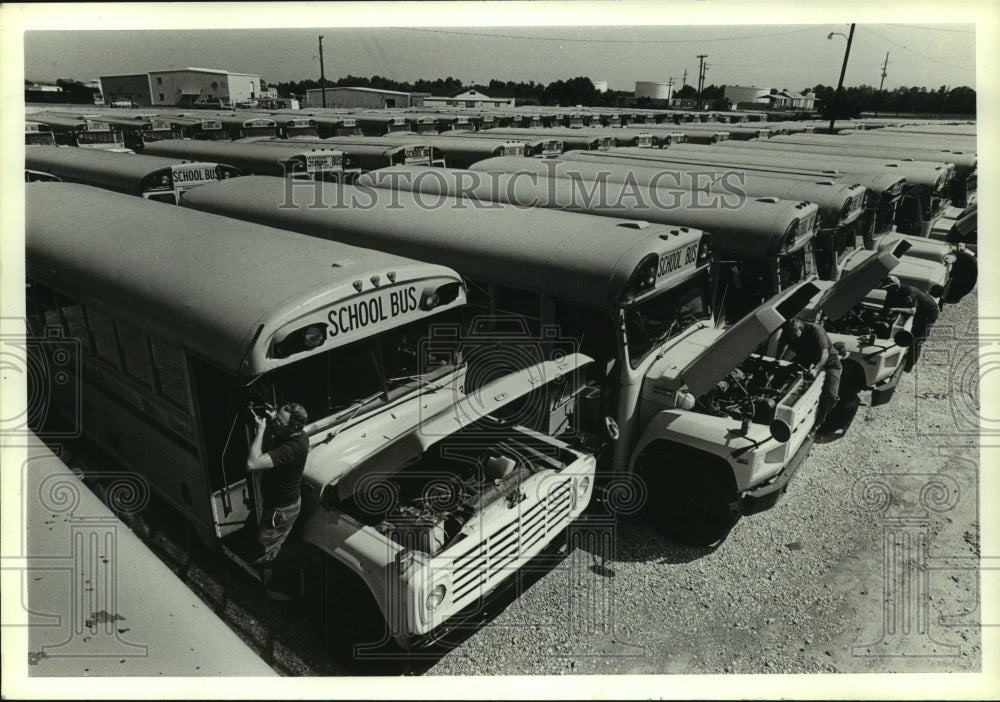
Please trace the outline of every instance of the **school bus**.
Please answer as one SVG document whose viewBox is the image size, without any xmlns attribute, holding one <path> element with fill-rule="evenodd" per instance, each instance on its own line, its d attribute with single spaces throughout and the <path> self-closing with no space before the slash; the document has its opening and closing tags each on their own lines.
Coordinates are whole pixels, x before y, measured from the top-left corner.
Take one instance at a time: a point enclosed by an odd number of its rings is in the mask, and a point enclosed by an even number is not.
<svg viewBox="0 0 1000 702">
<path fill-rule="evenodd" d="M 56 143 L 52 130 L 48 125 L 41 122 L 29 121 L 25 121 L 25 145 L 50 145 L 54 146 Z"/>
<path fill-rule="evenodd" d="M 38 173 L 46 173 L 63 182 L 80 183 L 161 202 L 176 204 L 184 192 L 207 182 L 241 176 L 240 171 L 232 166 L 209 162 L 194 162 L 144 155 L 108 153 L 95 150 L 54 147 L 27 150 L 25 158 L 25 168 Z"/>
<path fill-rule="evenodd" d="M 540 136 L 527 136 L 514 138 L 510 140 L 524 144 L 524 155 L 533 158 L 544 158 L 561 155 L 565 149 L 565 144 L 561 139 L 549 137 L 545 139 L 544 132 L 537 132 Z M 439 135 L 443 137 L 468 138 L 472 139 L 481 138 L 492 138 L 488 132 L 448 131 Z M 496 137 L 500 140 L 507 142 L 505 137 Z"/>
<path fill-rule="evenodd" d="M 815 203 L 819 209 L 819 228 L 814 245 L 818 267 L 817 272 L 822 279 L 835 280 L 839 278 L 841 261 L 845 252 L 856 248 L 867 190 L 861 185 L 836 182 L 825 176 L 811 180 L 783 178 L 780 174 L 727 169 L 676 156 L 673 150 L 656 151 L 634 148 L 621 148 L 605 152 L 568 152 L 558 161 L 559 167 L 570 168 L 584 176 L 594 177 L 613 164 L 611 179 L 631 178 L 642 184 L 658 181 L 663 184 L 724 193 L 733 187 L 733 182 L 722 183 L 724 178 L 739 177 L 734 182 L 746 195 L 758 197 L 774 196 L 787 200 L 803 200 Z"/>
<path fill-rule="evenodd" d="M 589 150 L 613 148 L 616 144 L 614 133 L 610 130 L 592 130 L 553 128 L 547 128 L 540 130 L 508 127 L 484 130 L 481 134 L 509 138 L 525 139 L 534 138 L 554 138 L 562 141 L 565 149 L 580 149 Z"/>
<path fill-rule="evenodd" d="M 661 206 L 669 201 L 669 191 L 658 192 L 658 206 L 651 196 L 644 202 L 636 201 L 636 192 L 623 184 L 609 185 L 603 200 L 590 199 L 563 178 L 546 179 L 526 171 L 471 171 L 394 168 L 361 176 L 359 185 L 418 191 L 429 195 L 458 194 L 482 200 L 555 208 L 611 217 L 633 216 L 669 225 L 711 226 L 718 266 L 716 304 L 718 316 L 736 323 L 775 295 L 784 294 L 810 280 L 817 298 L 805 301 L 795 314 L 825 323 L 834 341 L 843 341 L 848 349 L 847 365 L 856 364 L 843 388 L 844 406 L 865 387 L 877 390 L 879 403 L 888 402 L 901 374 L 912 321 L 889 312 L 867 310 L 862 301 L 890 270 L 896 271 L 909 244 L 898 241 L 895 247 L 858 257 L 836 283 L 814 280 L 816 265 L 813 246 L 816 206 L 808 203 L 783 202 L 767 198 L 746 201 L 729 216 L 719 216 L 720 210 L 691 206 L 695 199 L 676 198 L 668 209 Z M 823 433 L 844 430 L 853 418 L 852 412 L 832 412 Z M 860 319 L 879 331 L 863 344 L 860 338 Z M 927 261 L 910 261 L 909 269 L 926 265 Z M 828 298 L 835 295 L 839 301 L 835 304 Z M 835 424 L 839 417 L 846 425 Z M 489 168 L 485 161 L 479 168 Z"/>
<path fill-rule="evenodd" d="M 963 207 L 975 201 L 977 189 L 977 156 L 974 150 L 962 151 L 938 148 L 923 139 L 915 145 L 911 143 L 903 144 L 858 142 L 842 138 L 837 135 L 799 134 L 776 137 L 771 141 L 789 146 L 789 150 L 803 150 L 809 153 L 869 157 L 884 157 L 906 160 L 952 163 L 955 168 L 955 177 L 952 181 L 951 198 L 954 205 Z"/>
<path fill-rule="evenodd" d="M 319 144 L 302 144 L 280 139 L 276 141 L 248 142 L 230 142 L 194 140 L 176 140 L 154 143 L 147 146 L 144 153 L 164 157 L 218 162 L 230 164 L 245 174 L 262 174 L 304 180 L 342 181 L 353 179 L 362 169 L 352 155 L 333 148 L 325 148 Z"/>
<path fill-rule="evenodd" d="M 383 136 L 398 131 L 408 131 L 409 127 L 406 122 L 401 116 L 368 112 L 355 112 L 350 114 L 356 121 L 359 128 L 364 136 Z"/>
<path fill-rule="evenodd" d="M 364 174 L 365 187 L 332 189 L 322 184 L 295 189 L 288 200 L 279 180 L 254 177 L 240 189 L 218 184 L 184 199 L 188 207 L 349 243 L 360 243 L 386 251 L 408 251 L 412 256 L 454 267 L 468 279 L 471 304 L 491 313 L 513 313 L 525 325 L 527 338 L 545 340 L 545 330 L 578 343 L 581 351 L 596 360 L 577 423 L 589 446 L 597 446 L 602 480 L 642 479 L 649 509 L 675 539 L 704 545 L 722 540 L 740 517 L 775 500 L 809 451 L 822 377 L 811 383 L 797 367 L 750 353 L 813 294 L 809 282 L 760 308 L 726 334 L 713 324 L 710 276 L 712 238 L 698 229 L 500 204 L 484 200 L 478 204 L 445 195 L 422 199 L 418 192 L 373 190 Z M 758 379 L 753 396 L 742 396 L 735 386 L 717 394 L 717 383 L 735 370 Z M 334 206 L 335 198 L 358 198 L 358 207 Z M 767 408 L 754 415 L 750 409 L 759 398 Z M 504 334 L 495 332 L 498 345 L 504 343 Z"/>
<path fill-rule="evenodd" d="M 820 155 L 809 152 L 807 145 L 787 144 L 770 141 L 730 143 L 724 149 L 731 154 L 747 154 L 755 158 L 772 157 L 793 164 L 801 163 L 826 168 L 844 168 L 847 172 L 884 173 L 889 172 L 906 178 L 901 198 L 896 208 L 893 222 L 899 231 L 925 236 L 948 202 L 957 170 L 954 165 L 943 161 L 937 162 L 890 158 L 881 158 L 876 155 L 829 153 Z"/>
<path fill-rule="evenodd" d="M 595 460 L 554 438 L 527 429 L 503 413 L 534 392 L 560 394 L 587 358 L 574 352 L 486 380 L 475 393 L 465 393 L 467 368 L 457 353 L 452 331 L 467 297 L 460 276 L 446 267 L 130 197 L 74 184 L 28 184 L 25 244 L 28 310 L 40 351 L 75 355 L 57 362 L 74 378 L 41 391 L 113 460 L 139 474 L 160 497 L 185 517 L 193 533 L 259 579 L 255 523 L 260 517 L 259 485 L 245 471 L 253 413 L 294 400 L 307 408 L 310 449 L 302 481 L 302 509 L 289 545 L 310 595 L 337 592 L 346 606 L 320 601 L 316 611 L 339 622 L 385 620 L 390 637 L 405 648 L 431 643 L 461 610 L 481 599 L 547 545 L 587 506 L 593 489 Z"/>
<path fill-rule="evenodd" d="M 405 136 L 400 137 L 400 132 L 394 132 L 381 137 L 370 136 L 362 137 L 332 137 L 322 140 L 303 138 L 287 140 L 291 142 L 340 149 L 353 157 L 363 171 L 373 170 L 391 165 L 409 164 L 432 165 L 444 165 L 443 155 L 423 137 L 428 135 L 421 135 L 422 139 L 416 140 L 407 132 L 402 132 Z"/>
<path fill-rule="evenodd" d="M 49 113 L 41 117 L 52 130 L 57 144 L 67 146 L 75 146 L 83 148 L 126 151 L 121 131 L 113 125 L 103 121 L 62 116 Z"/>
<path fill-rule="evenodd" d="M 163 118 L 171 124 L 172 128 L 180 132 L 181 138 L 208 141 L 231 141 L 229 133 L 223 129 L 222 122 L 210 117 L 202 117 L 186 113 L 182 115 L 172 115 L 164 114 Z"/>
<path fill-rule="evenodd" d="M 225 112 L 212 113 L 212 119 L 221 123 L 222 130 L 232 141 L 249 137 L 279 137 L 279 128 L 276 120 L 255 113 Z"/>
<path fill-rule="evenodd" d="M 318 137 L 319 133 L 317 124 L 314 118 L 306 116 L 294 117 L 286 115 L 269 115 L 277 123 L 279 131 L 279 136 L 284 139 L 299 137 Z"/>
<path fill-rule="evenodd" d="M 500 137 L 478 132 L 459 131 L 454 133 L 469 135 L 464 137 L 453 137 L 449 135 L 434 135 L 403 132 L 394 134 L 392 138 L 405 142 L 430 145 L 440 153 L 443 166 L 462 168 L 488 158 L 503 156 L 527 156 L 527 146 L 524 140 L 511 137 Z M 414 163 L 408 158 L 407 163 Z"/>
<path fill-rule="evenodd" d="M 972 246 L 960 236 L 947 233 L 929 238 L 915 233 L 913 224 L 927 219 L 940 220 L 946 211 L 939 206 L 946 201 L 953 168 L 950 164 L 847 157 L 824 156 L 821 163 L 805 154 L 770 149 L 761 144 L 761 149 L 716 147 L 710 150 L 677 147 L 672 150 L 676 155 L 744 172 L 754 170 L 779 172 L 783 178 L 831 177 L 841 182 L 856 182 L 865 186 L 868 192 L 866 216 L 860 232 L 864 249 L 872 250 L 894 246 L 894 242 L 903 239 L 911 243 L 906 259 L 921 258 L 935 263 L 934 269 L 921 273 L 912 269 L 907 260 L 902 264 L 900 275 L 910 278 L 909 282 L 949 302 L 956 302 L 973 289 L 978 278 L 978 264 Z M 850 267 L 860 253 L 860 248 L 849 248 L 838 250 L 839 268 Z M 932 289 L 940 282 L 944 292 L 933 293 Z M 943 266 L 944 280 L 938 280 Z"/>
</svg>

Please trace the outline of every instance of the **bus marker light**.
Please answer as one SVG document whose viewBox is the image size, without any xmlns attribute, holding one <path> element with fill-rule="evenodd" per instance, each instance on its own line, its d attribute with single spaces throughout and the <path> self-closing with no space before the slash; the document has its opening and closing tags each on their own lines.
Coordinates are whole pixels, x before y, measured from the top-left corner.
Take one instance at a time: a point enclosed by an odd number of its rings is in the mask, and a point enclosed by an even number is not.
<svg viewBox="0 0 1000 702">
<path fill-rule="evenodd" d="M 363 286 L 363 282 L 361 280 L 357 280 L 353 282 L 353 285 L 356 290 L 356 291 L 361 292 Z"/>
</svg>

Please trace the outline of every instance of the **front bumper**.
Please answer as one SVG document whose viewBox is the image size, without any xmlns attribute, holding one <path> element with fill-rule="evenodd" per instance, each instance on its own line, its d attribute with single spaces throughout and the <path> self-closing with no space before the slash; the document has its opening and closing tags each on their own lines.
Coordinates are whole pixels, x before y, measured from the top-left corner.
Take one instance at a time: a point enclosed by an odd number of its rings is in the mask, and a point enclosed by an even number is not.
<svg viewBox="0 0 1000 702">
<path fill-rule="evenodd" d="M 871 406 L 878 406 L 888 403 L 892 398 L 897 385 L 904 371 L 905 365 L 905 353 L 903 358 L 891 376 L 872 388 Z"/>
<path fill-rule="evenodd" d="M 769 482 L 745 493 L 742 498 L 742 512 L 744 516 L 750 515 L 767 509 L 774 505 L 786 488 L 788 483 L 808 456 L 814 441 L 814 436 L 810 433 L 782 472 L 777 475 Z"/>
</svg>

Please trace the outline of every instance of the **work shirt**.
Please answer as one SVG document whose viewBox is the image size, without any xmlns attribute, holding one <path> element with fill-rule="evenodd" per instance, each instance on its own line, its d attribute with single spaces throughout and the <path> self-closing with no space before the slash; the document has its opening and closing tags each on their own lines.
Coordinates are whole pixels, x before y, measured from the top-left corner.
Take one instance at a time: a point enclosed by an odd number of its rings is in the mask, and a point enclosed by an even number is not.
<svg viewBox="0 0 1000 702">
<path fill-rule="evenodd" d="M 303 473 L 309 448 L 308 436 L 301 432 L 294 435 L 266 453 L 271 459 L 274 468 L 263 471 L 261 486 L 265 507 L 284 507 L 295 503 L 300 497 L 301 477 Z"/>
<path fill-rule="evenodd" d="M 932 297 L 925 292 L 909 285 L 903 284 L 897 288 L 886 290 L 886 308 L 917 308 L 914 316 L 931 325 L 938 319 L 939 307 Z"/>
</svg>

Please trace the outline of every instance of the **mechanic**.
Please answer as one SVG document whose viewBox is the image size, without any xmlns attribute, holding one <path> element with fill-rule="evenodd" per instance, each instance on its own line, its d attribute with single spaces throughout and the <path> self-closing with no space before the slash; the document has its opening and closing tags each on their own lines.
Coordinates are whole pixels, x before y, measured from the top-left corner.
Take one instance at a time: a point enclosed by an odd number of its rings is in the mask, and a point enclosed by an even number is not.
<svg viewBox="0 0 1000 702">
<path fill-rule="evenodd" d="M 815 379 L 821 370 L 825 372 L 822 392 L 817 410 L 817 417 L 812 430 L 814 434 L 819 430 L 827 415 L 839 399 L 838 395 L 842 369 L 840 362 L 840 352 L 832 344 L 824 329 L 818 324 L 795 319 L 785 321 L 778 344 L 777 358 L 785 360 L 794 360 L 807 368 L 807 374 L 810 379 Z"/>
<path fill-rule="evenodd" d="M 909 285 L 903 284 L 898 277 L 890 275 L 886 277 L 881 286 L 886 293 L 885 307 L 891 311 L 909 314 L 913 316 L 913 323 L 912 332 L 914 340 L 908 352 L 905 371 L 910 372 L 918 360 L 922 345 L 926 341 L 931 327 L 936 321 L 939 315 L 939 306 L 932 297 L 923 291 Z"/>
</svg>

